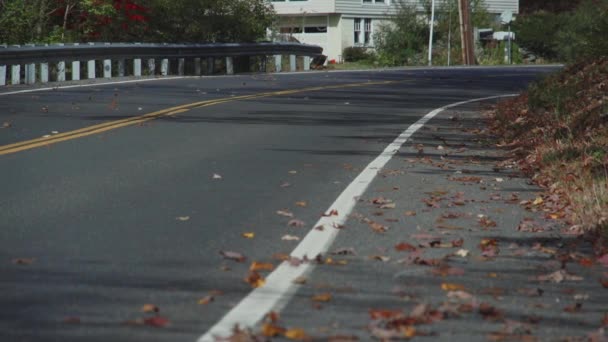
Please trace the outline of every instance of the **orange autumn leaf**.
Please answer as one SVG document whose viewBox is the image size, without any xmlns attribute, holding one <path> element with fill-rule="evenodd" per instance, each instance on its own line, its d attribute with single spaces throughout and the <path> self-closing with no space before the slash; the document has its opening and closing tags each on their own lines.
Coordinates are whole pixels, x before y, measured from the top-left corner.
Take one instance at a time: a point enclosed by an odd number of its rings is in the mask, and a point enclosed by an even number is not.
<svg viewBox="0 0 608 342">
<path fill-rule="evenodd" d="M 274 323 L 278 322 L 279 318 L 279 314 L 275 311 L 270 311 L 272 312 L 267 313 L 265 317 L 265 319 L 273 323 Z"/>
<path fill-rule="evenodd" d="M 169 320 L 166 318 L 158 316 L 153 317 L 144 319 L 143 323 L 146 325 L 156 327 L 164 327 L 169 324 Z"/>
<path fill-rule="evenodd" d="M 447 291 L 464 291 L 465 289 L 465 287 L 463 285 L 450 283 L 442 283 L 441 286 L 442 290 Z"/>
<path fill-rule="evenodd" d="M 249 269 L 251 271 L 271 271 L 274 269 L 274 265 L 270 263 L 262 263 L 256 262 L 254 261 L 251 265 Z"/>
<path fill-rule="evenodd" d="M 263 324 L 261 333 L 265 336 L 268 337 L 276 337 L 285 333 L 286 329 L 276 325 L 272 323 L 267 323 Z"/>
<path fill-rule="evenodd" d="M 199 298 L 198 304 L 201 305 L 206 305 L 214 301 L 214 299 L 215 299 L 213 295 L 209 295 L 204 297 L 200 299 Z"/>
<path fill-rule="evenodd" d="M 578 260 L 578 263 L 582 266 L 589 267 L 593 265 L 593 260 L 589 258 L 582 258 Z"/>
<path fill-rule="evenodd" d="M 370 318 L 375 320 L 376 319 L 391 319 L 402 316 L 403 314 L 401 310 L 396 310 L 376 309 L 370 309 L 369 312 Z"/>
<path fill-rule="evenodd" d="M 291 340 L 304 340 L 308 339 L 308 337 L 304 331 L 303 329 L 297 328 L 291 328 L 293 329 L 288 329 L 284 334 L 285 337 Z"/>
<path fill-rule="evenodd" d="M 329 302 L 331 299 L 332 298 L 331 294 L 327 293 L 322 293 L 324 294 L 319 294 L 312 297 L 312 300 L 316 302 Z"/>
<path fill-rule="evenodd" d="M 264 286 L 265 282 L 265 280 L 259 273 L 255 271 L 251 271 L 247 277 L 243 280 L 248 283 L 254 288 L 258 288 Z"/>
<path fill-rule="evenodd" d="M 305 201 L 299 201 L 295 203 L 297 205 L 295 206 L 303 207 L 307 207 L 307 202 Z"/>
</svg>

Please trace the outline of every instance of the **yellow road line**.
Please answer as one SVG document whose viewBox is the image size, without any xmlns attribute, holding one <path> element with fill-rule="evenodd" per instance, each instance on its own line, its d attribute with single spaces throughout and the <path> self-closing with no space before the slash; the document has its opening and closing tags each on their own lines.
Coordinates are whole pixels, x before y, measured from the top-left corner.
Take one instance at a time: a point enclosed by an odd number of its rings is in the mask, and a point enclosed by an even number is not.
<svg viewBox="0 0 608 342">
<path fill-rule="evenodd" d="M 161 117 L 174 115 L 188 111 L 195 108 L 200 108 L 229 102 L 267 97 L 287 95 L 305 92 L 354 87 L 390 84 L 404 81 L 380 81 L 378 82 L 368 82 L 326 86 L 313 87 L 269 92 L 225 98 L 201 101 L 169 108 L 146 114 L 139 116 L 93 125 L 47 137 L 43 137 L 0 146 L 0 156 L 45 146 L 65 141 L 97 134 L 111 130 L 133 125 L 156 119 Z"/>
</svg>

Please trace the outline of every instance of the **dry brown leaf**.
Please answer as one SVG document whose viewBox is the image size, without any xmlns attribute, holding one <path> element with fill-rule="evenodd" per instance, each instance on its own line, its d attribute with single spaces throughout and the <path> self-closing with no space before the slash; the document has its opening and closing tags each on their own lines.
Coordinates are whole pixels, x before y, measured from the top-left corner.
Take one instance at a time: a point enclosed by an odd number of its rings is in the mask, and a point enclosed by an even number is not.
<svg viewBox="0 0 608 342">
<path fill-rule="evenodd" d="M 17 258 L 12 260 L 12 263 L 16 265 L 30 265 L 36 260 L 33 258 Z"/>
<path fill-rule="evenodd" d="M 304 330 L 299 328 L 292 328 L 287 330 L 284 334 L 285 337 L 291 340 L 305 340 L 309 339 Z"/>
<path fill-rule="evenodd" d="M 305 226 L 305 222 L 297 219 L 293 219 L 288 222 L 288 226 L 293 227 L 300 228 L 304 226 Z"/>
<path fill-rule="evenodd" d="M 281 216 L 293 218 L 293 216 L 294 216 L 292 212 L 286 209 L 282 209 L 284 210 L 278 210 L 277 209 L 276 214 Z"/>
<path fill-rule="evenodd" d="M 258 288 L 264 286 L 265 284 L 265 280 L 258 272 L 254 271 L 250 271 L 249 275 L 248 275 L 244 280 L 254 288 Z"/>
<path fill-rule="evenodd" d="M 380 209 L 394 209 L 396 208 L 396 204 L 394 203 L 386 203 L 388 204 L 384 204 L 380 206 Z"/>
<path fill-rule="evenodd" d="M 390 261 L 390 257 L 379 255 L 373 255 L 375 256 L 370 256 L 370 259 L 379 261 L 383 262 L 387 262 Z"/>
<path fill-rule="evenodd" d="M 297 236 L 289 235 L 286 235 L 282 236 L 281 240 L 286 241 L 298 241 L 301 239 Z"/>
<path fill-rule="evenodd" d="M 305 201 L 299 201 L 295 203 L 296 206 L 303 207 L 307 207 L 307 202 Z"/>
<path fill-rule="evenodd" d="M 277 325 L 273 323 L 264 323 L 262 326 L 261 333 L 266 337 L 277 337 L 284 334 L 287 330 L 284 328 Z"/>
<path fill-rule="evenodd" d="M 328 293 L 321 293 L 323 294 L 319 294 L 312 297 L 312 300 L 316 302 L 328 302 L 332 299 L 332 295 Z"/>
<path fill-rule="evenodd" d="M 212 295 L 208 295 L 198 300 L 198 304 L 201 305 L 206 305 L 214 301 L 215 297 Z"/>
<path fill-rule="evenodd" d="M 415 216 L 417 215 L 415 211 L 406 211 L 404 214 L 407 216 Z"/>
<path fill-rule="evenodd" d="M 249 270 L 252 271 L 271 271 L 274 269 L 274 265 L 270 263 L 262 263 L 254 261 L 250 266 Z"/>
</svg>

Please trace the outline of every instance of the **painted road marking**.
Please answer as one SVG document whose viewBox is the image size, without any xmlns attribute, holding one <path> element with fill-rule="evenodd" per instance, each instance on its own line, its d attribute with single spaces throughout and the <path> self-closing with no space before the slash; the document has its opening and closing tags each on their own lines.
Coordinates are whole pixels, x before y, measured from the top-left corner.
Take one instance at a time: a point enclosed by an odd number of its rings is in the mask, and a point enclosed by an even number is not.
<svg viewBox="0 0 608 342">
<path fill-rule="evenodd" d="M 107 85 L 124 84 L 146 82 L 166 80 L 173 80 L 177 79 L 190 78 L 186 76 L 180 76 L 178 77 L 155 78 L 149 79 L 141 79 L 120 81 L 106 82 L 95 83 L 87 84 L 81 84 L 61 86 L 30 89 L 29 89 L 0 93 L 0 96 L 5 96 L 25 93 L 29 93 L 54 90 L 67 89 L 88 87 L 103 86 Z"/>
<path fill-rule="evenodd" d="M 97 134 L 111 130 L 133 125 L 160 118 L 173 115 L 196 108 L 200 108 L 229 102 L 292 94 L 325 90 L 378 85 L 382 85 L 406 82 L 407 81 L 379 81 L 375 82 L 368 82 L 323 86 L 286 90 L 246 95 L 202 101 L 169 108 L 139 116 L 104 123 L 90 126 L 58 134 L 52 136 L 33 139 L 2 146 L 0 146 L 0 156 L 50 145 L 61 142 Z"/>
<path fill-rule="evenodd" d="M 412 135 L 434 117 L 447 109 L 470 103 L 506 97 L 518 96 L 515 94 L 508 94 L 474 99 L 455 103 L 433 110 L 410 126 L 402 133 L 374 160 L 353 180 L 328 209 L 327 212 L 335 210 L 339 215 L 321 218 L 313 227 L 324 226 L 324 230 L 312 229 L 291 253 L 292 257 L 301 259 L 306 257 L 313 259 L 318 255 L 327 252 L 340 230 L 332 227 L 344 224 L 357 203 L 357 199 L 361 197 L 379 172 L 392 158 Z M 252 328 L 258 324 L 268 312 L 273 311 L 279 312 L 285 307 L 299 286 L 293 281 L 313 270 L 314 264 L 310 263 L 303 263 L 296 267 L 292 266 L 287 262 L 283 262 L 267 277 L 265 285 L 252 291 L 205 334 L 199 338 L 197 342 L 211 342 L 219 338 L 229 337 L 236 325 L 242 328 Z"/>
</svg>

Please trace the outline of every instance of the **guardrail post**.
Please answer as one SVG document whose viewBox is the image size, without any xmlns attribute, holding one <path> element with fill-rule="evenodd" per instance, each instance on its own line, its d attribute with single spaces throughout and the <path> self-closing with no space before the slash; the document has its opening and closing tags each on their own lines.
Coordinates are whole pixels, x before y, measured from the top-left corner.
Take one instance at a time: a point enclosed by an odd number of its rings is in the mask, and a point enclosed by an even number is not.
<svg viewBox="0 0 608 342">
<path fill-rule="evenodd" d="M 212 75 L 214 71 L 214 66 L 215 60 L 214 62 L 214 57 L 207 57 L 207 73 L 208 75 Z"/>
<path fill-rule="evenodd" d="M 57 81 L 60 82 L 64 82 L 66 79 L 65 73 L 66 69 L 65 65 L 65 61 L 61 61 L 57 63 Z"/>
<path fill-rule="evenodd" d="M 274 56 L 275 62 L 275 71 L 277 72 L 281 72 L 282 70 L 282 55 L 276 55 Z"/>
<path fill-rule="evenodd" d="M 125 75 L 125 60 L 123 59 L 119 60 L 118 61 L 118 77 L 124 77 Z"/>
<path fill-rule="evenodd" d="M 309 56 L 304 56 L 303 67 L 305 71 L 309 71 L 310 69 L 311 57 Z"/>
<path fill-rule="evenodd" d="M 195 58 L 194 61 L 194 74 L 197 76 L 201 76 L 201 58 Z"/>
<path fill-rule="evenodd" d="M 234 73 L 234 68 L 233 57 L 226 57 L 226 71 L 227 75 L 233 75 Z"/>
<path fill-rule="evenodd" d="M 48 83 L 49 81 L 49 64 L 46 62 L 42 62 L 44 63 L 40 63 L 40 82 L 43 83 Z"/>
<path fill-rule="evenodd" d="M 6 84 L 6 72 L 7 68 L 6 65 L 0 65 L 0 86 L 5 86 Z"/>
<path fill-rule="evenodd" d="M 137 77 L 141 77 L 142 73 L 142 66 L 141 59 L 134 59 L 133 62 L 133 76 Z"/>
<path fill-rule="evenodd" d="M 71 77 L 73 81 L 78 81 L 81 79 L 81 75 L 80 71 L 81 65 L 80 61 L 72 61 Z"/>
<path fill-rule="evenodd" d="M 263 73 L 265 73 L 267 70 L 267 57 L 266 55 L 262 55 L 260 59 L 260 64 L 259 71 Z"/>
<path fill-rule="evenodd" d="M 104 78 L 112 78 L 112 61 L 109 59 L 107 59 L 103 61 L 104 67 Z"/>
<path fill-rule="evenodd" d="M 96 60 L 89 60 L 87 63 L 87 75 L 88 79 L 94 79 L 96 78 L 95 61 Z"/>
<path fill-rule="evenodd" d="M 167 59 L 162 59 L 161 62 L 161 75 L 163 76 L 167 76 L 169 72 L 169 60 Z"/>
<path fill-rule="evenodd" d="M 148 59 L 148 67 L 149 75 L 151 76 L 155 76 L 156 67 L 155 63 L 155 59 L 151 58 L 152 59 Z"/>
<path fill-rule="evenodd" d="M 11 68 L 12 72 L 11 79 L 11 83 L 12 85 L 16 85 L 20 84 L 20 78 L 21 66 L 19 65 L 12 65 Z"/>
<path fill-rule="evenodd" d="M 296 55 L 291 55 L 289 56 L 290 60 L 290 70 L 291 72 L 295 72 L 297 69 L 296 59 Z"/>
<path fill-rule="evenodd" d="M 25 65 L 25 80 L 26 84 L 35 84 L 36 80 L 36 64 L 34 63 L 29 63 Z"/>
<path fill-rule="evenodd" d="M 183 58 L 179 58 L 178 61 L 178 74 L 179 76 L 183 76 L 184 75 L 185 63 L 185 59 Z"/>
</svg>

